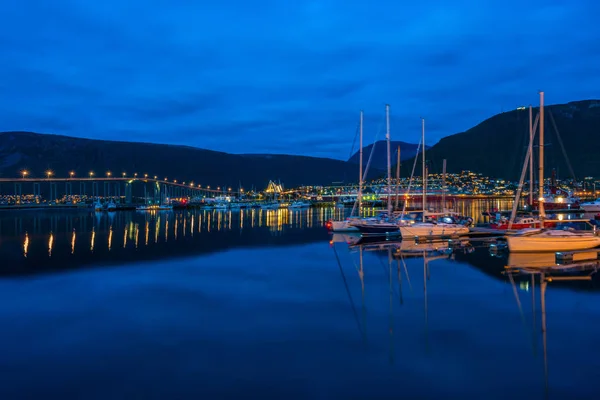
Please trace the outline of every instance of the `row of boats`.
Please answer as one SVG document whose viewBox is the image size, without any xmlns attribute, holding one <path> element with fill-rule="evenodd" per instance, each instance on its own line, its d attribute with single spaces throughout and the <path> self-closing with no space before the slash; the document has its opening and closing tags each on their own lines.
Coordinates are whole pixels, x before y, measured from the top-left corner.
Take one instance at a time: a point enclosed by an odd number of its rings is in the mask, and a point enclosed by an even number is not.
<svg viewBox="0 0 600 400">
<path fill-rule="evenodd" d="M 540 196 L 536 202 L 540 215 L 516 218 L 516 213 L 523 184 L 523 180 L 528 162 L 532 170 L 533 144 L 536 129 L 532 121 L 532 112 L 530 106 L 530 142 L 510 219 L 498 219 L 484 229 L 472 227 L 473 219 L 446 212 L 434 213 L 427 212 L 427 177 L 428 173 L 425 161 L 425 124 L 422 118 L 422 137 L 421 141 L 423 186 L 422 211 L 416 213 L 404 212 L 392 212 L 391 197 L 387 200 L 388 210 L 377 217 L 371 218 L 351 217 L 341 221 L 328 221 L 326 227 L 334 232 L 357 232 L 364 236 L 382 235 L 399 237 L 403 240 L 407 238 L 425 238 L 458 237 L 476 232 L 504 237 L 508 251 L 515 252 L 573 251 L 591 249 L 600 246 L 600 238 L 596 229 L 598 221 L 580 220 L 570 220 L 569 222 L 585 222 L 593 229 L 575 229 L 569 225 L 565 226 L 562 221 L 548 218 L 545 212 L 545 201 L 549 194 L 558 203 L 566 204 L 564 194 L 557 191 L 545 192 L 543 176 L 543 146 L 540 146 L 538 189 Z M 360 216 L 363 181 L 362 160 L 362 125 L 363 119 L 361 111 L 360 126 L 360 149 L 359 190 L 357 203 Z M 389 106 L 386 106 L 386 131 L 388 170 L 388 193 L 391 193 Z M 539 122 L 544 120 L 544 93 L 540 91 L 540 107 Z M 600 207 L 600 198 L 593 203 L 581 205 L 590 211 L 597 211 L 592 207 Z M 539 140 L 543 144 L 543 123 L 540 123 Z M 552 204 L 549 199 L 549 209 L 555 209 Z M 534 124 L 537 128 L 538 119 Z"/>
</svg>

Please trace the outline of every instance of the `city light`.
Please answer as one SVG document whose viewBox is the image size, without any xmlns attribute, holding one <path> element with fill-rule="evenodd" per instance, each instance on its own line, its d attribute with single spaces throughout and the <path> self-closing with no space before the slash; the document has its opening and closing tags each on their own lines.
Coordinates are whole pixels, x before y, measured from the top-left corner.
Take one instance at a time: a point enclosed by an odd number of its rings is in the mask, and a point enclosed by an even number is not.
<svg viewBox="0 0 600 400">
<path fill-rule="evenodd" d="M 107 171 L 106 175 L 108 175 L 106 176 L 110 178 L 112 174 L 111 173 L 110 171 Z"/>
<path fill-rule="evenodd" d="M 69 174 L 71 179 L 72 178 L 73 178 L 75 174 L 74 170 L 73 172 L 72 170 Z"/>
<path fill-rule="evenodd" d="M 123 179 L 124 178 L 126 177 L 126 173 L 124 171 L 122 174 Z"/>
<path fill-rule="evenodd" d="M 24 180 L 25 178 L 28 174 L 28 171 L 27 170 L 23 170 L 24 171 L 21 171 L 22 177 Z"/>
<path fill-rule="evenodd" d="M 54 173 L 50 170 L 47 170 L 46 173 L 48 179 L 50 179 L 50 178 L 53 174 Z"/>
<path fill-rule="evenodd" d="M 92 171 L 90 171 L 89 174 L 90 179 L 94 176 L 94 172 Z"/>
</svg>

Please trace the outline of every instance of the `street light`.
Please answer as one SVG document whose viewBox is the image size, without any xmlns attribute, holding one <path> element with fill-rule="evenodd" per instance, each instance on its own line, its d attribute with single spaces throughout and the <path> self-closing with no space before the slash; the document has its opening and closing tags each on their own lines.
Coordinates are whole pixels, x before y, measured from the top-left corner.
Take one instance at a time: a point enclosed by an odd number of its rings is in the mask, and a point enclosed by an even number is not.
<svg viewBox="0 0 600 400">
<path fill-rule="evenodd" d="M 28 171 L 27 170 L 23 170 L 24 171 L 21 171 L 22 177 L 24 180 L 25 178 L 28 174 Z"/>
<path fill-rule="evenodd" d="M 122 174 L 123 179 L 124 178 L 126 177 L 126 173 L 124 171 Z"/>
<path fill-rule="evenodd" d="M 50 178 L 53 174 L 53 172 L 51 170 L 47 170 L 49 171 L 46 171 L 47 178 L 50 179 Z"/>
<path fill-rule="evenodd" d="M 76 172 L 72 171 L 69 173 L 71 179 L 74 177 L 75 173 Z"/>
<path fill-rule="evenodd" d="M 148 176 L 148 174 L 144 174 L 144 177 L 147 178 Z"/>
<path fill-rule="evenodd" d="M 134 177 L 137 177 L 138 174 L 136 173 L 134 173 Z"/>
<path fill-rule="evenodd" d="M 109 170 L 106 174 L 109 179 L 111 177 L 111 173 Z"/>
<path fill-rule="evenodd" d="M 154 176 L 154 180 L 158 179 L 157 178 L 157 176 Z"/>
<path fill-rule="evenodd" d="M 92 171 L 89 172 L 90 179 L 94 176 L 94 172 Z"/>
</svg>

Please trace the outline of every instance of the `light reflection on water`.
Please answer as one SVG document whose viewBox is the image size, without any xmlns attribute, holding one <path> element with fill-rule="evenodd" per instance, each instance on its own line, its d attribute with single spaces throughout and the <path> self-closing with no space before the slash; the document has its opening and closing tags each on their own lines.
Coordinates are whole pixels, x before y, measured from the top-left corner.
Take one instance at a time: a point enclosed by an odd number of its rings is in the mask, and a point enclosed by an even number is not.
<svg viewBox="0 0 600 400">
<path fill-rule="evenodd" d="M 180 211 L 169 213 L 34 213 L 0 214 L 0 324 L 0 371 L 3 375 L 0 398 L 236 398 L 255 396 L 259 398 L 497 398 L 556 399 L 593 397 L 597 362 L 594 350 L 600 330 L 600 309 L 596 278 L 591 281 L 564 281 L 547 277 L 582 276 L 594 272 L 588 268 L 547 269 L 536 256 L 516 258 L 505 254 L 491 255 L 484 243 L 463 241 L 451 252 L 445 243 L 351 241 L 328 235 L 322 224 L 340 210 L 263 210 L 236 212 Z M 115 264 L 115 268 L 84 268 L 89 264 Z"/>
</svg>

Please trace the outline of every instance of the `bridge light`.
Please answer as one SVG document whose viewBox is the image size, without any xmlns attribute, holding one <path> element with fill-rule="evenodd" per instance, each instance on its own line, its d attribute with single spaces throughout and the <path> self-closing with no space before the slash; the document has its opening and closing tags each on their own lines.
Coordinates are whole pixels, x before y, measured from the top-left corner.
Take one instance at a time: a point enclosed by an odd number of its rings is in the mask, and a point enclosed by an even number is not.
<svg viewBox="0 0 600 400">
<path fill-rule="evenodd" d="M 24 180 L 25 178 L 28 174 L 28 171 L 27 170 L 23 170 L 24 171 L 21 171 L 22 177 Z"/>
<path fill-rule="evenodd" d="M 94 172 L 92 171 L 89 172 L 90 179 L 94 176 Z"/>
<path fill-rule="evenodd" d="M 73 178 L 75 174 L 74 170 L 73 172 L 72 170 L 69 174 L 71 179 L 72 178 Z"/>
<path fill-rule="evenodd" d="M 107 171 L 106 175 L 108 175 L 106 176 L 110 178 L 112 174 L 111 173 L 110 171 Z"/>
<path fill-rule="evenodd" d="M 124 178 L 126 177 L 126 173 L 124 171 L 122 174 L 123 179 Z"/>
<path fill-rule="evenodd" d="M 47 178 L 50 179 L 50 178 L 53 174 L 53 172 L 51 170 L 47 170 L 49 171 L 46 171 Z"/>
</svg>

